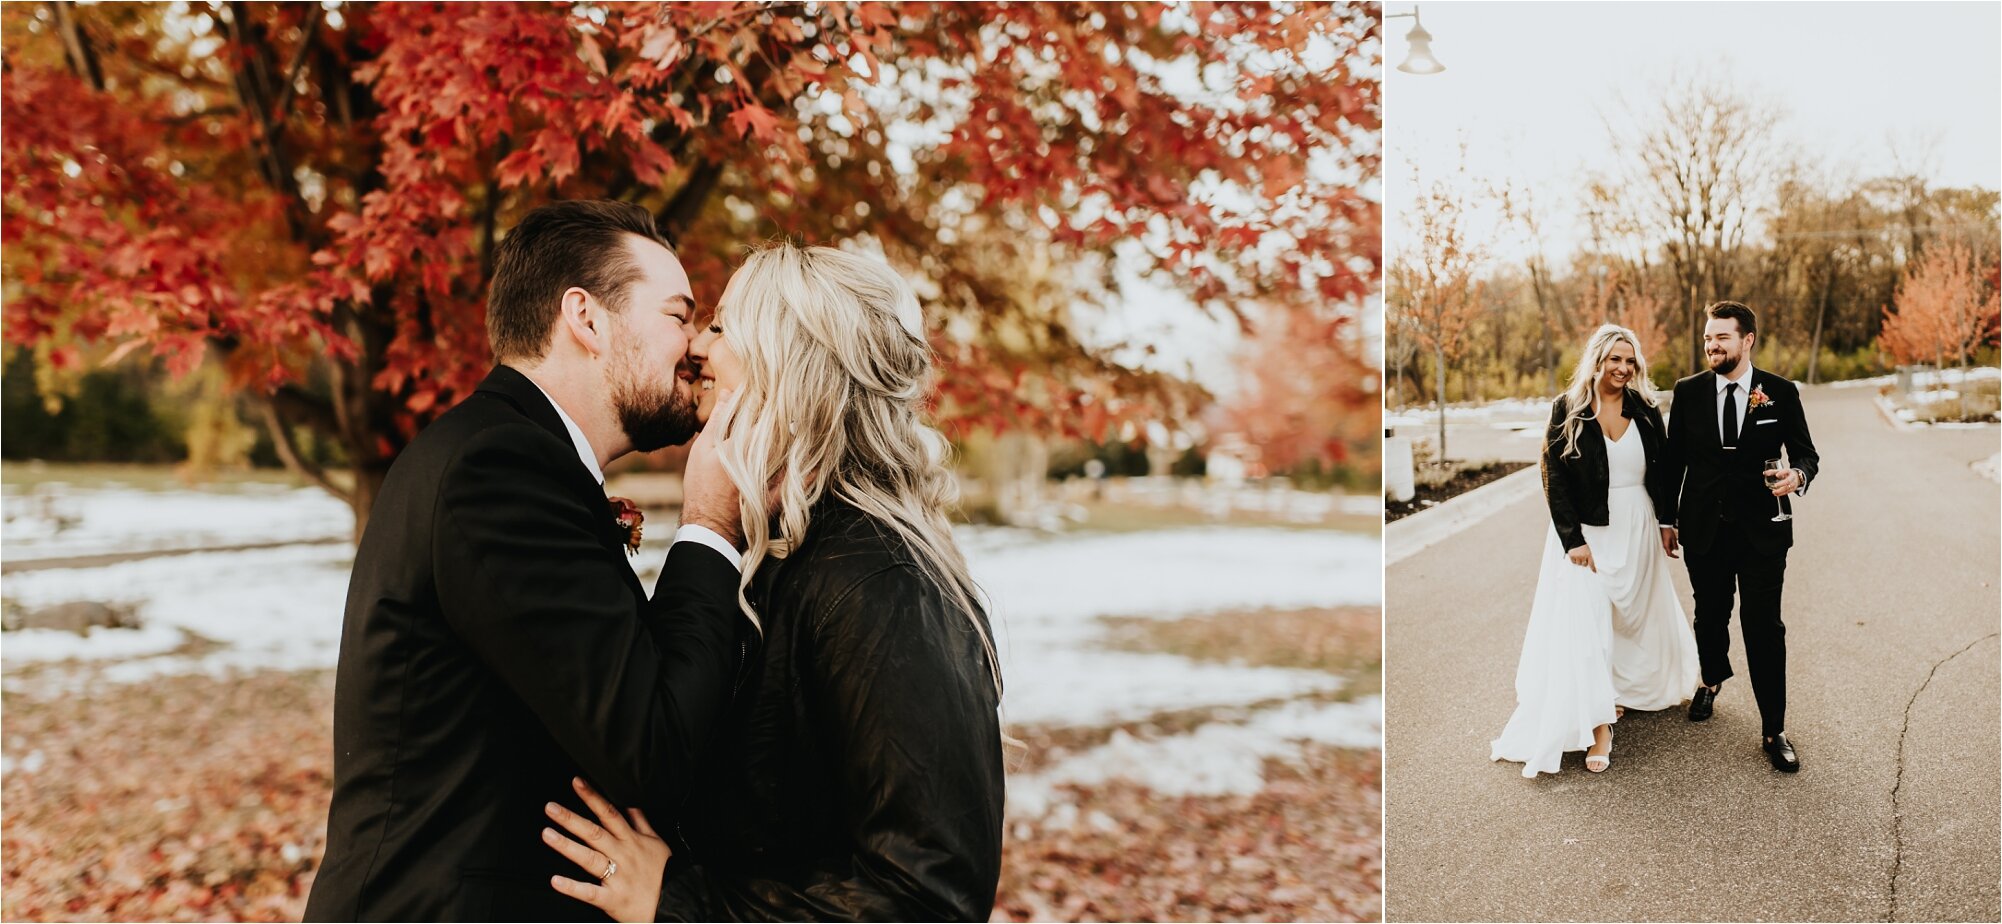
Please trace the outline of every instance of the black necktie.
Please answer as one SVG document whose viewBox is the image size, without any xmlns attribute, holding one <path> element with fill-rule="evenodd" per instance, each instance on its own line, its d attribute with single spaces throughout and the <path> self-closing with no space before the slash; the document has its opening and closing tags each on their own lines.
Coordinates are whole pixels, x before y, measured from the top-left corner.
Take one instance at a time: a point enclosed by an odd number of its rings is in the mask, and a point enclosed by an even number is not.
<svg viewBox="0 0 2002 924">
<path fill-rule="evenodd" d="M 1724 403 L 1722 419 L 1721 444 L 1726 448 L 1735 448 L 1739 429 L 1737 411 L 1735 401 L 1735 392 L 1738 385 L 1734 382 L 1728 382 L 1724 395 Z"/>
</svg>

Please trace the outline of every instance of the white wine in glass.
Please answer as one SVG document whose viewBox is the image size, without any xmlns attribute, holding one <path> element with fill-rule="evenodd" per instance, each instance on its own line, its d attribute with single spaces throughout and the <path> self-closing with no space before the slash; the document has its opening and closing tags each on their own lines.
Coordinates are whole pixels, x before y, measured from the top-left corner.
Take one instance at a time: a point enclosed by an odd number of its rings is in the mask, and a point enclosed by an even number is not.
<svg viewBox="0 0 2002 924">
<path fill-rule="evenodd" d="M 1784 482 L 1788 475 L 1787 471 L 1781 468 L 1783 460 L 1778 458 L 1765 460 L 1764 481 L 1769 490 L 1777 487 Z M 1778 513 L 1770 521 L 1775 522 L 1783 522 L 1791 519 L 1791 515 L 1785 511 L 1783 497 L 1775 496 L 1775 502 Z"/>
</svg>

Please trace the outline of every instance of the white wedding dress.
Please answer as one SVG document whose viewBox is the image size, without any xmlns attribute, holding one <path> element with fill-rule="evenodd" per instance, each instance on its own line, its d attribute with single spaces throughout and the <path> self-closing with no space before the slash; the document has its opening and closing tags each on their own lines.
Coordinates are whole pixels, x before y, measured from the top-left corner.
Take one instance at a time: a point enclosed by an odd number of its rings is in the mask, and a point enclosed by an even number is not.
<svg viewBox="0 0 2002 924">
<path fill-rule="evenodd" d="M 1684 701 L 1699 683 L 1700 669 L 1693 631 L 1675 592 L 1651 500 L 1645 486 L 1646 460 L 1641 437 L 1632 424 L 1618 441 L 1605 437 L 1609 465 L 1608 524 L 1581 527 L 1597 571 L 1571 564 L 1553 526 L 1546 531 L 1546 546 L 1515 681 L 1517 707 L 1500 736 L 1492 742 L 1491 759 L 1524 763 L 1523 776 L 1558 772 L 1564 752 L 1590 748 L 1594 726 L 1616 722 L 1615 706 L 1646 711 L 1670 708 Z"/>
</svg>

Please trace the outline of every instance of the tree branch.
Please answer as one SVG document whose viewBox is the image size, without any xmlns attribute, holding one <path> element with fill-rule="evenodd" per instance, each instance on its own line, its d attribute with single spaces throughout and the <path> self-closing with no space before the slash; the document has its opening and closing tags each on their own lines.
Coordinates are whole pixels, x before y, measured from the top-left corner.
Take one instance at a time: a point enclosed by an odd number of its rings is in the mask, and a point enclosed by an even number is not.
<svg viewBox="0 0 2002 924">
<path fill-rule="evenodd" d="M 278 402 L 275 395 L 260 403 L 265 423 L 273 438 L 274 446 L 280 458 L 288 468 L 302 475 L 345 503 L 353 505 L 353 493 L 334 484 L 321 467 L 304 459 L 299 452 L 290 428 L 278 409 Z"/>
<path fill-rule="evenodd" d="M 687 230 L 718 186 L 724 169 L 721 163 L 704 161 L 696 167 L 687 180 L 656 216 L 656 221 L 671 242 L 676 241 Z"/>
<path fill-rule="evenodd" d="M 251 113 L 258 128 L 262 168 L 268 183 L 286 202 L 285 214 L 292 239 L 305 242 L 310 212 L 301 196 L 298 185 L 281 156 L 279 126 L 272 120 L 273 109 L 265 58 L 270 46 L 259 40 L 253 48 L 253 34 L 261 31 L 253 26 L 247 6 L 241 2 L 232 2 L 227 7 L 229 17 L 211 16 L 232 42 L 238 46 L 241 65 L 235 75 L 235 83 L 243 108 Z M 311 48 L 308 41 L 301 48 Z"/>
<path fill-rule="evenodd" d="M 482 281 L 490 280 L 494 270 L 494 247 L 497 231 L 497 214 L 502 194 L 498 186 L 497 167 L 499 161 L 510 155 L 511 143 L 508 136 L 502 134 L 487 172 L 488 179 L 485 185 L 483 202 L 481 207 L 478 246 Z M 610 198 L 620 198 L 615 195 Z"/>
<path fill-rule="evenodd" d="M 286 384 L 278 387 L 268 398 L 294 424 L 309 426 L 316 433 L 331 438 L 336 438 L 342 435 L 332 402 L 315 395 L 296 385 Z"/>
<path fill-rule="evenodd" d="M 89 44 L 74 16 L 73 3 L 66 0 L 52 0 L 47 5 L 53 16 L 64 45 L 65 56 L 73 72 L 93 90 L 100 91 L 104 90 L 104 80 L 100 64 L 94 50 Z"/>
<path fill-rule="evenodd" d="M 287 74 L 275 108 L 274 122 L 281 125 L 287 120 L 291 104 L 295 96 L 296 86 L 314 44 L 313 40 L 326 12 L 323 6 L 315 4 L 310 17 L 302 27 L 301 43 L 287 69 Z"/>
</svg>

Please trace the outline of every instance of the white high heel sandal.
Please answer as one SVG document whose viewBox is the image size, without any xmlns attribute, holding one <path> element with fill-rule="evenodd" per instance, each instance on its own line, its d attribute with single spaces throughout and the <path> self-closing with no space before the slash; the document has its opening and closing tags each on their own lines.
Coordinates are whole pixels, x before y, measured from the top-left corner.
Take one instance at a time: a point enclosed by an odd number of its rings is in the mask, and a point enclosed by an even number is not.
<svg viewBox="0 0 2002 924">
<path fill-rule="evenodd" d="M 1608 724 L 1607 733 L 1607 753 L 1600 755 L 1587 754 L 1585 761 L 1585 767 L 1589 772 L 1598 773 L 1603 772 L 1609 768 L 1611 757 L 1611 748 L 1613 737 L 1613 727 Z"/>
</svg>

